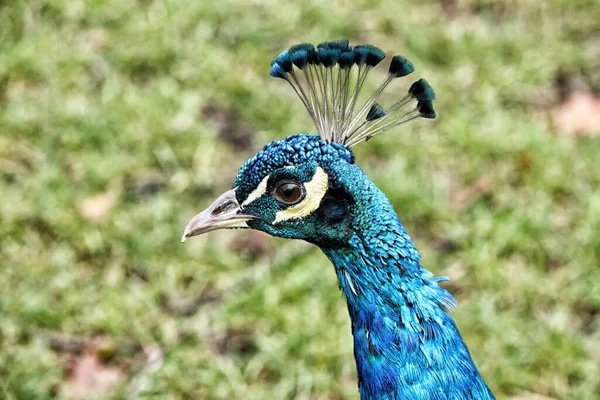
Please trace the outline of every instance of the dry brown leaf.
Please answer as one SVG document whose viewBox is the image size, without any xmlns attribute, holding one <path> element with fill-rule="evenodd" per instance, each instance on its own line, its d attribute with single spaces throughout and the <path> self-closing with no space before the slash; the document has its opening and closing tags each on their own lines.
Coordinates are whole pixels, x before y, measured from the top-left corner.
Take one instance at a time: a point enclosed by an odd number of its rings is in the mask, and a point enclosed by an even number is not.
<svg viewBox="0 0 600 400">
<path fill-rule="evenodd" d="M 469 186 L 450 189 L 449 200 L 452 206 L 458 208 L 465 208 L 480 197 L 491 193 L 494 187 L 494 181 L 489 177 L 480 177 Z"/>
<path fill-rule="evenodd" d="M 78 210 L 81 216 L 93 222 L 98 223 L 104 222 L 111 209 L 115 206 L 117 198 L 116 194 L 111 192 L 104 192 L 85 199 L 79 203 Z"/>
<path fill-rule="evenodd" d="M 123 371 L 116 367 L 107 366 L 101 362 L 96 352 L 92 351 L 88 351 L 82 356 L 70 361 L 65 370 L 66 378 L 61 385 L 61 394 L 64 398 L 72 400 L 82 400 L 104 396 L 108 392 L 116 387 L 122 378 Z"/>
<path fill-rule="evenodd" d="M 561 133 L 568 135 L 593 136 L 600 136 L 600 98 L 589 93 L 583 92 L 573 92 L 568 96 L 566 100 L 555 109 L 553 113 L 553 119 L 556 129 Z"/>
</svg>

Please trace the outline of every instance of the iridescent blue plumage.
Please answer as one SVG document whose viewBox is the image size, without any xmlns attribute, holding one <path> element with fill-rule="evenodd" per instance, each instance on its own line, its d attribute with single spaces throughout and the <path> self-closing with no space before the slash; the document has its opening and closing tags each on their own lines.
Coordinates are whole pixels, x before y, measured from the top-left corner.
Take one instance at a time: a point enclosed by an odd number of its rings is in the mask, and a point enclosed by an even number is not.
<svg viewBox="0 0 600 400">
<path fill-rule="evenodd" d="M 291 84 L 311 115 L 321 135 L 297 134 L 268 144 L 241 167 L 231 190 L 223 195 L 208 209 L 192 219 L 184 231 L 186 237 L 222 227 L 249 227 L 280 237 L 305 240 L 318 246 L 332 262 L 350 314 L 360 394 L 363 400 L 410 399 L 494 399 L 476 368 L 449 312 L 455 307 L 455 299 L 438 284 L 448 278 L 435 276 L 420 265 L 421 256 L 397 216 L 391 203 L 355 163 L 352 147 L 392 127 L 417 117 L 436 118 L 432 103 L 436 94 L 423 78 L 412 84 L 408 93 L 386 108 L 377 101 L 385 87 L 393 80 L 413 72 L 414 66 L 402 56 L 393 56 L 388 75 L 378 90 L 355 112 L 356 98 L 368 71 L 385 57 L 382 51 L 370 45 L 350 47 L 348 41 L 322 42 L 316 48 L 308 44 L 296 45 L 276 57 L 271 64 L 271 75 L 284 79 Z"/>
<path fill-rule="evenodd" d="M 327 144 L 318 135 L 291 135 L 283 140 L 272 142 L 243 165 L 234 183 L 240 204 L 266 176 L 290 166 L 318 165 L 328 174 L 331 187 L 348 194 L 352 205 L 347 217 L 346 231 L 320 224 L 317 217 L 290 222 L 275 228 L 261 221 L 249 221 L 249 226 L 281 237 L 301 239 L 316 243 L 333 263 L 342 290 L 346 298 L 351 319 L 361 399 L 488 399 L 493 398 L 472 361 L 457 329 L 448 312 L 456 306 L 453 297 L 437 284 L 447 278 L 434 276 L 419 264 L 421 257 L 384 194 L 374 185 L 354 162 L 354 156 L 350 150 L 336 143 Z M 245 211 L 272 217 L 278 209 L 272 210 L 270 203 L 259 203 Z M 312 175 L 310 166 L 300 180 L 307 181 Z"/>
<path fill-rule="evenodd" d="M 437 284 L 446 278 L 435 278 L 418 263 L 421 257 L 384 194 L 355 166 L 337 166 L 339 173 L 332 173 L 344 186 L 352 188 L 358 214 L 353 219 L 352 234 L 348 248 L 334 249 L 321 248 L 333 263 L 348 304 L 355 344 L 355 353 L 362 399 L 488 399 L 492 396 L 472 361 L 457 329 L 447 311 L 452 310 L 455 304 L 453 297 Z"/>
</svg>

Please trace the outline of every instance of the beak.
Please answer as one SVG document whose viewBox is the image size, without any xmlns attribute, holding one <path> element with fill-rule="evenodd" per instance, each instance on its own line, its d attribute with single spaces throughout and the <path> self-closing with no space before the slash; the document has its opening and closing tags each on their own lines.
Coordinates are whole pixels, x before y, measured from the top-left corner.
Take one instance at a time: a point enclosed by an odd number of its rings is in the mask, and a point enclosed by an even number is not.
<svg viewBox="0 0 600 400">
<path fill-rule="evenodd" d="M 246 221 L 256 218 L 254 216 L 243 214 L 235 195 L 235 188 L 224 193 L 212 204 L 205 210 L 196 215 L 189 221 L 184 230 L 181 241 L 184 242 L 187 238 L 215 230 L 229 228 L 248 228 Z"/>
</svg>

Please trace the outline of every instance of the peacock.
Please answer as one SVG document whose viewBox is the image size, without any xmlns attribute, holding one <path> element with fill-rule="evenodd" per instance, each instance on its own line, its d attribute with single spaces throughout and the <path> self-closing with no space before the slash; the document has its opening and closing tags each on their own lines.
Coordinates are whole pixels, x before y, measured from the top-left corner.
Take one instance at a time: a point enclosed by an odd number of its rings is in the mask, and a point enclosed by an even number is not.
<svg viewBox="0 0 600 400">
<path fill-rule="evenodd" d="M 379 103 L 383 92 L 392 82 L 413 72 L 414 64 L 400 55 L 393 56 L 381 85 L 371 95 L 360 92 L 370 71 L 385 59 L 385 52 L 372 45 L 350 46 L 346 39 L 313 45 L 306 43 L 295 45 L 275 57 L 271 63 L 270 75 L 288 82 L 302 102 L 318 130 L 318 134 L 295 134 L 270 143 L 243 164 L 232 186 L 206 209 L 192 218 L 184 229 L 182 239 L 223 228 L 251 228 L 279 237 L 304 240 L 318 246 L 333 264 L 350 315 L 360 396 L 362 400 L 411 399 L 494 399 L 493 395 L 481 377 L 449 312 L 456 306 L 455 298 L 439 284 L 449 278 L 434 275 L 420 265 L 421 256 L 396 214 L 391 203 L 356 164 L 352 148 L 396 126 L 418 118 L 433 119 L 436 115 L 432 103 L 436 94 L 425 79 L 416 80 L 403 94 L 386 106 Z"/>
</svg>

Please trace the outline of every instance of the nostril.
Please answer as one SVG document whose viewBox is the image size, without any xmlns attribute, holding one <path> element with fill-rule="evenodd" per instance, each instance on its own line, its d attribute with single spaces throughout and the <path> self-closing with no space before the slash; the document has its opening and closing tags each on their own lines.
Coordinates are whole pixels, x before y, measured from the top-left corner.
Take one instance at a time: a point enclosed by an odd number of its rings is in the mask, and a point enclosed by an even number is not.
<svg viewBox="0 0 600 400">
<path fill-rule="evenodd" d="M 220 204 L 211 211 L 211 216 L 216 216 L 221 215 L 221 214 L 238 208 L 238 206 L 236 202 L 232 201 L 227 201 L 227 202 Z"/>
</svg>

